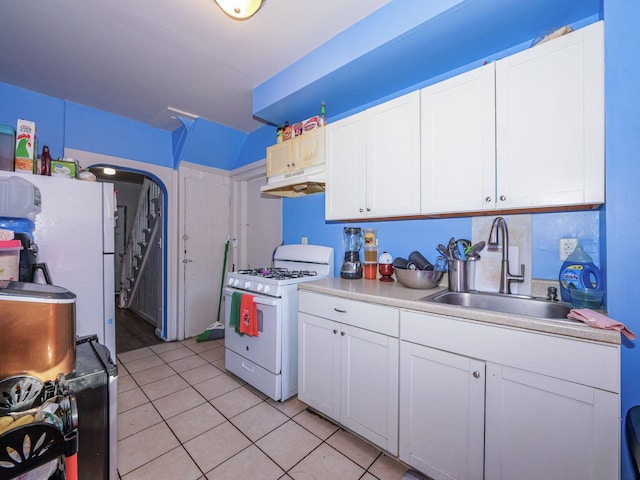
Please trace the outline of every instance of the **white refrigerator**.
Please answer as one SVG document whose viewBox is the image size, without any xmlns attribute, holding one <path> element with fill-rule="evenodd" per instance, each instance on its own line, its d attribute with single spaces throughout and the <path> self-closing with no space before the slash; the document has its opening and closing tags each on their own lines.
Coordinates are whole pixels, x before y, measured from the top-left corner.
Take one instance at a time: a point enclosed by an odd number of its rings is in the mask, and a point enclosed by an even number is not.
<svg viewBox="0 0 640 480">
<path fill-rule="evenodd" d="M 0 177 L 19 176 L 37 186 L 41 195 L 41 211 L 35 218 L 34 240 L 39 249 L 37 259 L 39 263 L 46 263 L 53 284 L 68 289 L 76 295 L 76 335 L 81 336 L 96 334 L 100 343 L 108 347 L 112 360 L 116 363 L 114 256 L 115 201 L 113 184 L 1 171 Z M 110 479 L 117 478 L 116 454 L 117 436 L 117 377 L 111 377 L 109 382 L 110 412 Z M 39 272 L 38 283 L 46 283 Z"/>
</svg>

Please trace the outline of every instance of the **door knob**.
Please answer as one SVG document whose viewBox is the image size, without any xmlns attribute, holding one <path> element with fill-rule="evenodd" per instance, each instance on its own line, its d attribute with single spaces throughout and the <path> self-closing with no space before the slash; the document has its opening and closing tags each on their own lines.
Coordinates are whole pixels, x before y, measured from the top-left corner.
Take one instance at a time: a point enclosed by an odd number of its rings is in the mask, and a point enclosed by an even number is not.
<svg viewBox="0 0 640 480">
<path fill-rule="evenodd" d="M 474 371 L 473 373 L 473 377 L 477 379 L 478 378 L 480 378 L 480 372 L 478 371 Z"/>
</svg>

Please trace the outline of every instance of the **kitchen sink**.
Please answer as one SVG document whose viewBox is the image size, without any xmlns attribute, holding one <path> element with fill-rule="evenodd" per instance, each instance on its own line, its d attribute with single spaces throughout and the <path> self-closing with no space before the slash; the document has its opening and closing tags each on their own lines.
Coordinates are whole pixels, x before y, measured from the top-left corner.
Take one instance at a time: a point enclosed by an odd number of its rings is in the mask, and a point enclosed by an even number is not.
<svg viewBox="0 0 640 480">
<path fill-rule="evenodd" d="M 570 304 L 549 301 L 539 298 L 519 295 L 478 292 L 458 292 L 444 291 L 419 299 L 423 301 L 459 306 L 504 313 L 548 319 L 566 319 L 569 312 L 572 308 Z"/>
</svg>

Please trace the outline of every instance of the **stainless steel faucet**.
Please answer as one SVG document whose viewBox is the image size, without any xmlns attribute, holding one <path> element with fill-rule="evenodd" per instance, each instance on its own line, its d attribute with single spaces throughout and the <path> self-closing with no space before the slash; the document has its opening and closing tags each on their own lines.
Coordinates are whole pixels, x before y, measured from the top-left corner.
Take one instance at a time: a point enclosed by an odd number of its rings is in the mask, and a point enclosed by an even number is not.
<svg viewBox="0 0 640 480">
<path fill-rule="evenodd" d="M 514 281 L 517 282 L 524 282 L 524 264 L 520 264 L 520 274 L 514 275 L 509 272 L 509 239 L 506 221 L 503 217 L 498 217 L 493 220 L 488 241 L 488 250 L 499 250 L 499 244 L 498 231 L 501 230 L 502 244 L 502 255 L 500 281 L 500 293 L 507 294 L 511 294 L 511 290 L 510 283 Z"/>
</svg>

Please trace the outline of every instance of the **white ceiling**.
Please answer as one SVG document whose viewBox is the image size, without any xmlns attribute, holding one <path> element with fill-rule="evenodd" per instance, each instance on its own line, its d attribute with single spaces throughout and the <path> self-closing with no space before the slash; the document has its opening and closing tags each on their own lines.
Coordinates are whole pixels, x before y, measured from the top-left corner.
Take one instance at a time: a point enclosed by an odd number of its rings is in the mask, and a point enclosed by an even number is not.
<svg viewBox="0 0 640 480">
<path fill-rule="evenodd" d="M 212 0 L 25 0 L 15 1 L 3 0 L 0 9 L 0 81 L 147 123 L 170 131 L 179 126 L 168 107 L 196 115 L 243 132 L 250 132 L 264 124 L 252 118 L 252 89 L 391 0 L 266 0 L 261 10 L 248 21 L 235 21 L 226 16 Z"/>
</svg>

